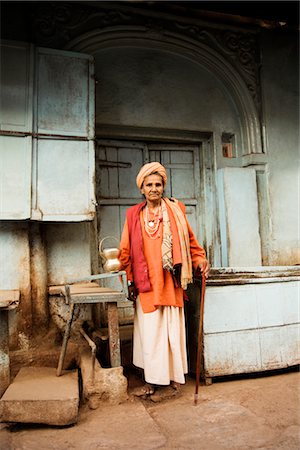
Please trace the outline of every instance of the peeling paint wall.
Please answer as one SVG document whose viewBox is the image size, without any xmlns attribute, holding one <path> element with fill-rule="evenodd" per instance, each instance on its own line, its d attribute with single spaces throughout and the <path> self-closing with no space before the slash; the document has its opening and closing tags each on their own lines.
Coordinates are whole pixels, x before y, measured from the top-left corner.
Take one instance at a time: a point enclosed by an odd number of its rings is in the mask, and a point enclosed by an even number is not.
<svg viewBox="0 0 300 450">
<path fill-rule="evenodd" d="M 261 278 L 260 283 L 252 284 L 225 286 L 216 287 L 212 286 L 207 287 L 204 329 L 205 369 L 207 377 L 249 372 L 259 372 L 265 370 L 272 370 L 296 365 L 300 363 L 299 346 L 300 327 L 299 318 L 299 300 L 297 301 L 300 285 L 300 281 L 280 282 L 266 282 Z"/>
<path fill-rule="evenodd" d="M 47 247 L 48 271 L 48 284 L 62 284 L 67 281 L 76 278 L 87 276 L 91 274 L 90 234 L 90 223 L 62 223 L 48 224 L 45 230 Z"/>
<path fill-rule="evenodd" d="M 299 186 L 300 168 L 299 137 L 299 52 L 297 39 L 288 33 L 269 33 L 265 32 L 263 37 L 262 46 L 263 51 L 262 84 L 264 103 L 267 146 L 269 186 L 271 209 L 272 230 L 270 246 L 270 265 L 291 265 L 300 263 L 299 232 L 299 213 L 300 195 Z"/>
<path fill-rule="evenodd" d="M 1 289 L 20 289 L 20 303 L 18 309 L 9 312 L 10 346 L 24 348 L 28 346 L 29 337 L 31 333 L 32 317 L 31 292 L 30 281 L 30 255 L 28 231 L 28 222 L 12 222 L 0 222 L 0 283 Z"/>
</svg>

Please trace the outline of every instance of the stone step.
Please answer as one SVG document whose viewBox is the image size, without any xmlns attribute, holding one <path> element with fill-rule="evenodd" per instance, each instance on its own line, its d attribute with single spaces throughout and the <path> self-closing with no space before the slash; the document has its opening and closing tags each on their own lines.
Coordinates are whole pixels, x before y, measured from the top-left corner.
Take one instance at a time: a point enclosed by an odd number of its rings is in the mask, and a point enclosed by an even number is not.
<svg viewBox="0 0 300 450">
<path fill-rule="evenodd" d="M 0 400 L 0 422 L 12 423 L 39 423 L 51 425 L 69 425 L 77 422 L 79 405 L 79 391 L 78 370 L 65 372 L 59 377 L 56 376 L 56 369 L 47 367 L 23 367 L 18 373 Z"/>
</svg>

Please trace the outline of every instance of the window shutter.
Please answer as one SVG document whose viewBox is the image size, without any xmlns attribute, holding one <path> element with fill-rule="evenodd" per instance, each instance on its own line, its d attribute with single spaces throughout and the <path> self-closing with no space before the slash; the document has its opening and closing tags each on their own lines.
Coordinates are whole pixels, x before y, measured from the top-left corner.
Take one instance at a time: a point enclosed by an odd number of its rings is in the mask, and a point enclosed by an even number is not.
<svg viewBox="0 0 300 450">
<path fill-rule="evenodd" d="M 93 60 L 91 56 L 77 53 L 38 48 L 36 54 L 36 75 L 35 104 L 36 114 L 35 127 L 37 136 L 34 140 L 34 168 L 35 178 L 33 184 L 33 205 L 32 218 L 40 220 L 63 221 L 77 221 L 93 219 L 95 211 L 94 176 L 94 86 Z"/>
<path fill-rule="evenodd" d="M 76 221 L 91 220 L 95 213 L 94 162 L 94 86 L 93 57 L 84 54 L 32 47 L 24 43 L 3 41 L 1 45 L 1 107 L 0 132 L 0 218 L 4 220 L 23 219 L 59 221 Z"/>
<path fill-rule="evenodd" d="M 32 121 L 33 77 L 33 48 L 25 43 L 4 41 L 1 44 L 1 90 L 0 115 L 0 219 L 7 220 L 17 220 L 30 218 L 31 202 Z"/>
</svg>

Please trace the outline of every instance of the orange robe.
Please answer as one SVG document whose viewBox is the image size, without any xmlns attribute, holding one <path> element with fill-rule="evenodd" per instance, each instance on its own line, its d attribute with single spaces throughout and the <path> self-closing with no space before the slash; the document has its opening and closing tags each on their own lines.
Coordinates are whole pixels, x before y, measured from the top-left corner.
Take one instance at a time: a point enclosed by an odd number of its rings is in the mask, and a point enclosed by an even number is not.
<svg viewBox="0 0 300 450">
<path fill-rule="evenodd" d="M 152 290 L 148 292 L 139 293 L 139 296 L 143 311 L 145 313 L 153 312 L 160 306 L 172 306 L 183 307 L 183 289 L 179 287 L 175 288 L 172 275 L 162 267 L 162 258 L 161 249 L 163 234 L 163 224 L 161 221 L 156 239 L 150 238 L 145 231 L 144 220 L 144 208 L 140 213 L 140 218 L 142 231 L 144 254 L 148 268 L 150 281 Z M 130 246 L 128 226 L 126 220 L 124 226 L 120 244 L 120 251 L 121 249 L 120 259 L 122 266 L 122 270 L 126 270 L 127 279 L 133 281 L 132 268 L 130 258 Z M 187 220 L 190 242 L 190 249 L 193 267 L 196 269 L 200 263 L 207 259 L 205 251 L 199 244 Z"/>
</svg>

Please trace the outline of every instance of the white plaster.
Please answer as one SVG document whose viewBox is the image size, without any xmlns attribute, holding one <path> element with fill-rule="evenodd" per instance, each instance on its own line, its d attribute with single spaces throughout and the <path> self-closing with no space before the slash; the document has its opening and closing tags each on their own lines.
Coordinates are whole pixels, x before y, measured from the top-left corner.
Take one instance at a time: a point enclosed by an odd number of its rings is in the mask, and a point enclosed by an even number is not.
<svg viewBox="0 0 300 450">
<path fill-rule="evenodd" d="M 47 224 L 45 228 L 46 232 L 48 267 L 48 284 L 62 284 L 72 279 L 91 275 L 90 235 L 89 229 L 90 223 L 69 223 Z"/>
<path fill-rule="evenodd" d="M 0 229 L 0 289 L 13 289 L 28 290 L 30 286 L 30 261 L 28 235 L 28 227 L 27 223 L 21 222 L 0 222 Z"/>
<path fill-rule="evenodd" d="M 242 330 L 252 328 L 256 328 L 259 326 L 257 312 L 255 304 L 254 288 L 250 289 L 248 285 L 243 286 L 233 286 L 211 287 L 207 287 L 205 310 L 205 333 L 218 333 L 236 330 Z"/>
<path fill-rule="evenodd" d="M 265 33 L 262 40 L 263 64 L 261 77 L 264 106 L 264 119 L 266 130 L 267 151 L 269 158 L 268 170 L 269 174 L 269 186 L 272 220 L 272 232 L 270 246 L 270 259 L 269 264 L 278 265 L 291 264 L 300 264 L 299 228 L 300 224 L 300 188 L 299 115 L 299 52 L 297 38 L 293 39 L 289 36 L 280 36 L 275 33 L 270 34 Z"/>
<path fill-rule="evenodd" d="M 243 267 L 261 265 L 261 245 L 259 231 L 258 202 L 257 199 L 256 176 L 254 169 L 236 168 L 226 168 L 218 170 L 218 188 L 219 196 L 222 197 L 220 212 L 220 222 L 223 258 L 228 266 Z"/>
<path fill-rule="evenodd" d="M 240 134 L 240 127 L 232 101 L 228 101 L 228 94 L 224 86 L 218 78 L 204 67 L 178 55 L 158 49 L 137 48 L 114 48 L 99 50 L 95 55 L 95 71 L 98 82 L 97 89 L 96 114 L 97 123 L 131 125 L 142 127 L 154 127 L 184 130 L 198 130 L 201 123 L 201 130 L 218 129 L 222 131 L 231 130 L 236 134 Z"/>
<path fill-rule="evenodd" d="M 213 287 L 208 286 L 206 292 L 204 322 L 204 350 L 205 368 L 207 376 L 212 376 L 277 369 L 299 364 L 300 360 L 300 330 L 299 299 L 297 293 L 300 288 L 300 281 L 267 283 Z"/>
</svg>

